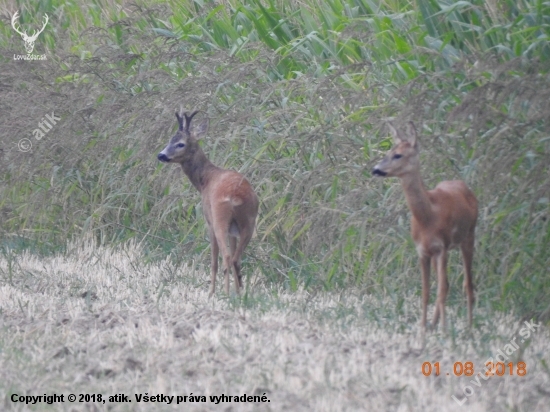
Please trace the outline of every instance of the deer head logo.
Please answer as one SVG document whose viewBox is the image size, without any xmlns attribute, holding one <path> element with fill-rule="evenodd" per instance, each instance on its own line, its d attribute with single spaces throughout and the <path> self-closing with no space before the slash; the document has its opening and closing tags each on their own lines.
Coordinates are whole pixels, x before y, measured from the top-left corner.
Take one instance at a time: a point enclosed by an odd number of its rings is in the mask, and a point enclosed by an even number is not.
<svg viewBox="0 0 550 412">
<path fill-rule="evenodd" d="M 19 34 L 20 34 L 25 44 L 25 47 L 27 54 L 32 54 L 35 44 L 35 42 L 39 34 L 43 31 L 47 24 L 49 19 L 46 13 L 44 19 L 44 23 L 42 27 L 37 33 L 36 29 L 31 37 L 27 35 L 26 31 L 21 32 L 16 25 L 16 21 L 19 19 L 19 15 L 17 11 L 13 16 L 11 20 L 11 24 L 14 30 Z"/>
</svg>

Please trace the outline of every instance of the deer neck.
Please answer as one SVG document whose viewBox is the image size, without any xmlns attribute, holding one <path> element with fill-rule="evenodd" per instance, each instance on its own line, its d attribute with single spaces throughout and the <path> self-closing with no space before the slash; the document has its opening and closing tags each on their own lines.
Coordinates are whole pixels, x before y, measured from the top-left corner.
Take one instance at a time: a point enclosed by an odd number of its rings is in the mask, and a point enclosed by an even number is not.
<svg viewBox="0 0 550 412">
<path fill-rule="evenodd" d="M 433 214 L 432 210 L 432 206 L 428 196 L 428 193 L 424 185 L 419 169 L 415 170 L 415 171 L 401 177 L 401 181 L 409 208 L 414 217 L 420 224 L 425 225 L 429 224 L 432 219 Z"/>
<path fill-rule="evenodd" d="M 214 169 L 218 169 L 215 165 L 211 163 L 198 144 L 188 148 L 188 155 L 181 164 L 183 170 L 195 188 L 201 192 L 203 191 L 208 184 L 210 179 L 210 172 Z"/>
</svg>

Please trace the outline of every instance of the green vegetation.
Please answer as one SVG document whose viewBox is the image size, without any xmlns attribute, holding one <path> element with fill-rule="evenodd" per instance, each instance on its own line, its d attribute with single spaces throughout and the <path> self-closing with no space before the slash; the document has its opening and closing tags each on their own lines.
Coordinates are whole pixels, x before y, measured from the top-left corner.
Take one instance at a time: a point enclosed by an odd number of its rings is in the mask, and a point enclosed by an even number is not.
<svg viewBox="0 0 550 412">
<path fill-rule="evenodd" d="M 257 235 L 245 253 L 244 273 L 259 269 L 266 284 L 294 290 L 347 288 L 354 284 L 364 293 L 387 296 L 398 303 L 401 296 L 420 293 L 420 276 L 409 230 L 408 212 L 398 180 L 372 180 L 369 169 L 391 145 L 384 122 L 414 120 L 421 135 L 423 175 L 430 188 L 443 179 L 464 178 L 481 202 L 474 270 L 478 307 L 547 320 L 550 316 L 548 268 L 550 264 L 550 86 L 550 3 L 537 0 L 413 1 L 330 0 L 156 1 L 16 1 L 22 27 L 33 28 L 47 12 L 51 22 L 38 38 L 34 54 L 47 54 L 47 61 L 14 61 L 13 54 L 24 54 L 22 39 L 10 28 L 10 15 L 4 14 L 0 22 L 1 69 L 0 74 L 0 237 L 4 255 L 26 249 L 43 254 L 65 249 L 67 240 L 91 236 L 98 245 L 118 245 L 133 239 L 142 244 L 145 262 L 157 261 L 171 254 L 175 262 L 210 259 L 199 197 L 178 169 L 157 163 L 155 156 L 175 130 L 174 110 L 181 106 L 206 110 L 212 122 L 204 150 L 215 164 L 240 170 L 250 178 L 262 201 Z M 450 262 L 451 307 L 463 307 L 460 258 L 456 253 Z M 43 117 L 53 112 L 62 119 L 39 141 L 31 134 Z M 33 143 L 30 152 L 20 152 L 17 142 L 26 137 Z"/>
</svg>

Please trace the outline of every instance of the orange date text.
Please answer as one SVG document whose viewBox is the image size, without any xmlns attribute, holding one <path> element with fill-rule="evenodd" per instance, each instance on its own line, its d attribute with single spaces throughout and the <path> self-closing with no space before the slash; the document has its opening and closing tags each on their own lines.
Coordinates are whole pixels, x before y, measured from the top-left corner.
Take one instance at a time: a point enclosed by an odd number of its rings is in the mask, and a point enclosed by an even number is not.
<svg viewBox="0 0 550 412">
<path fill-rule="evenodd" d="M 441 370 L 440 362 L 425 362 L 422 364 L 421 371 L 423 375 L 427 377 L 433 375 L 438 376 L 442 373 L 447 376 L 453 375 L 456 376 L 472 376 L 476 373 L 473 362 L 468 361 L 466 362 L 454 362 L 452 369 L 447 372 Z M 490 361 L 485 363 L 484 375 L 488 377 L 495 376 L 525 376 L 527 373 L 527 366 L 525 362 L 518 362 L 515 364 L 512 362 L 507 363 L 503 362 L 497 362 L 495 363 Z"/>
</svg>

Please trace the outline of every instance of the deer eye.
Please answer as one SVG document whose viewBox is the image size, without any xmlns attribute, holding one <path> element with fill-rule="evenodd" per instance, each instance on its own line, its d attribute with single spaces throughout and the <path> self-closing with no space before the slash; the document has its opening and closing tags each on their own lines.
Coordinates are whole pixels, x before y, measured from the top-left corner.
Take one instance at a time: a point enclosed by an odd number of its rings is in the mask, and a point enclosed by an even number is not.
<svg viewBox="0 0 550 412">
<path fill-rule="evenodd" d="M 182 148 L 186 145 L 184 143 L 180 143 L 176 145 L 176 147 L 181 148 Z"/>
<path fill-rule="evenodd" d="M 394 154 L 393 157 L 393 159 L 399 159 L 403 156 L 400 154 Z"/>
</svg>

